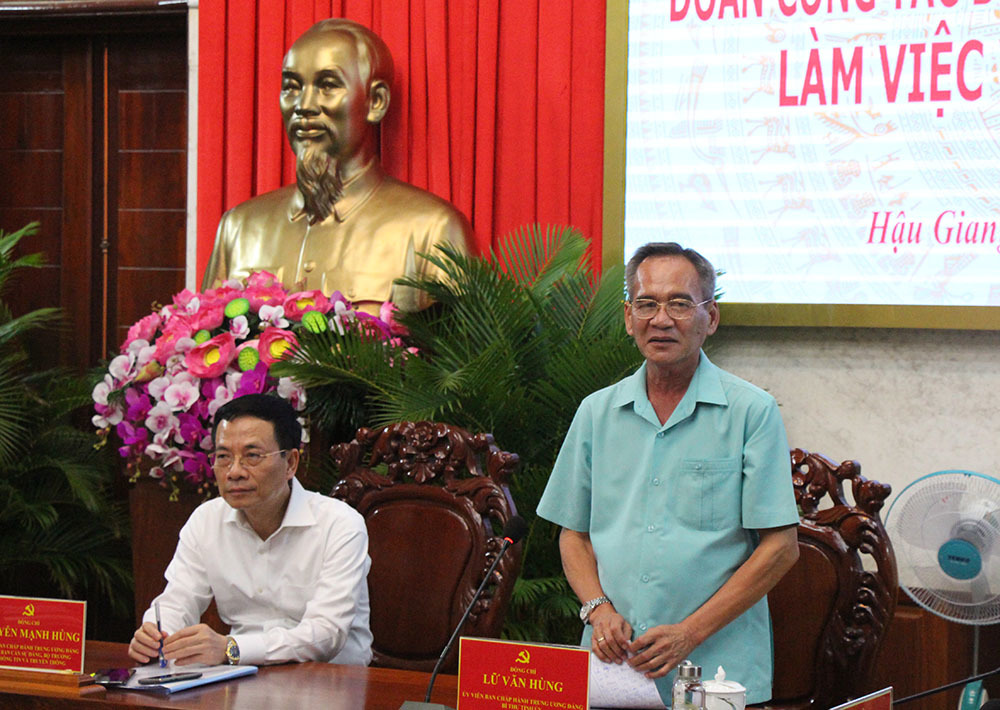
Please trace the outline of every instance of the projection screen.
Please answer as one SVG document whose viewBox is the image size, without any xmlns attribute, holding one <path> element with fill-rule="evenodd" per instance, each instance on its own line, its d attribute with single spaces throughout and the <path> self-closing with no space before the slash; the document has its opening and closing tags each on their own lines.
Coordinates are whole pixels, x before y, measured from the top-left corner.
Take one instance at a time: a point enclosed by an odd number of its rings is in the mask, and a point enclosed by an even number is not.
<svg viewBox="0 0 1000 710">
<path fill-rule="evenodd" d="M 608 96 L 608 121 L 624 120 L 623 260 L 646 241 L 675 241 L 697 248 L 725 272 L 723 303 L 748 322 L 773 323 L 997 327 L 1000 323 L 1000 73 L 1000 0 L 629 0 L 627 14 L 625 116 Z M 609 76 L 614 73 L 615 23 L 609 6 Z M 611 144 L 606 183 L 615 197 L 615 146 Z"/>
</svg>

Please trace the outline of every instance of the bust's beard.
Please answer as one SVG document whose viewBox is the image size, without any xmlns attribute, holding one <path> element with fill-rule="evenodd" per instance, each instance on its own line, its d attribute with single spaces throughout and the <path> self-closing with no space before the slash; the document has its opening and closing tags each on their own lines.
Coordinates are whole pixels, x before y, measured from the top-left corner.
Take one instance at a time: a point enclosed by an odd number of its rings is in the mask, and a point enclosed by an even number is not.
<svg viewBox="0 0 1000 710">
<path fill-rule="evenodd" d="M 339 173 L 337 161 L 322 149 L 307 143 L 301 147 L 297 157 L 296 175 L 298 188 L 304 199 L 303 210 L 307 216 L 310 225 L 321 222 L 334 212 L 334 205 L 342 196 L 343 182 Z"/>
</svg>

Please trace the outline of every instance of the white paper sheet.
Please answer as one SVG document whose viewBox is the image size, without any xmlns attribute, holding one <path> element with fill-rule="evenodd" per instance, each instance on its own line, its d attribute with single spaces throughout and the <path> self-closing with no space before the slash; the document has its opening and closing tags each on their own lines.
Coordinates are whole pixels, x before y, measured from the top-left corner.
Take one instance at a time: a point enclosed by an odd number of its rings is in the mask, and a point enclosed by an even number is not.
<svg viewBox="0 0 1000 710">
<path fill-rule="evenodd" d="M 211 683 L 218 682 L 256 673 L 258 668 L 252 665 L 220 665 L 212 666 L 201 664 L 193 664 L 182 666 L 174 666 L 171 662 L 166 669 L 160 669 L 156 663 L 138 667 L 135 673 L 122 688 L 126 690 L 145 691 L 153 691 L 163 693 L 171 693 Z M 153 685 L 140 685 L 138 681 L 144 678 L 172 673 L 180 673 L 189 671 L 201 673 L 201 677 L 194 679 L 183 681 Z"/>
<path fill-rule="evenodd" d="M 636 671 L 626 664 L 604 663 L 591 652 L 590 659 L 590 706 L 593 710 L 609 708 L 648 709 L 663 710 L 666 706 L 662 701 L 653 680 L 648 679 L 641 673 Z"/>
</svg>

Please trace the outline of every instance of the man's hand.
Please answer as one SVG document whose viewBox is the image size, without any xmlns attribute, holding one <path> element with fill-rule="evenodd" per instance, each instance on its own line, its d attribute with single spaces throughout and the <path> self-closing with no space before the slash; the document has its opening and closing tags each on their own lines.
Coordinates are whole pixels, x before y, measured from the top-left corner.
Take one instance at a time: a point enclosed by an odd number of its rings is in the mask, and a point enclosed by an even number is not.
<svg viewBox="0 0 1000 710">
<path fill-rule="evenodd" d="M 611 603 L 605 603 L 595 608 L 590 615 L 590 622 L 593 628 L 592 639 L 592 650 L 601 661 L 608 663 L 612 662 L 621 663 L 628 660 L 628 652 L 632 629 L 622 616 L 615 611 Z"/>
<path fill-rule="evenodd" d="M 160 640 L 166 638 L 167 634 L 158 630 L 155 623 L 147 621 L 135 631 L 133 638 L 129 645 L 128 653 L 131 658 L 141 663 L 147 663 L 158 656 Z"/>
<path fill-rule="evenodd" d="M 665 676 L 686 658 L 697 645 L 689 633 L 682 624 L 655 626 L 639 637 L 631 644 L 631 650 L 636 653 L 627 661 L 634 669 L 644 673 L 647 678 L 653 679 Z"/>
<path fill-rule="evenodd" d="M 202 663 L 212 665 L 218 665 L 226 662 L 225 650 L 227 643 L 227 637 L 217 633 L 205 624 L 197 624 L 180 630 L 166 638 L 164 644 L 164 654 L 167 659 L 175 661 L 175 665 L 183 665 L 195 663 Z"/>
</svg>

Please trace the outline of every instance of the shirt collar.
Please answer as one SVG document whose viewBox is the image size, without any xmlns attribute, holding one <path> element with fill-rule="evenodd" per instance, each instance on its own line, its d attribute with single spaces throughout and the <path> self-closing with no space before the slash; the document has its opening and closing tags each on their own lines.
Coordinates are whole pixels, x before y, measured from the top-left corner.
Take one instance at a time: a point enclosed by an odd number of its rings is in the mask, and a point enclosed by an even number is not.
<svg viewBox="0 0 1000 710">
<path fill-rule="evenodd" d="M 341 198 L 335 203 L 333 213 L 324 222 L 334 219 L 337 223 L 346 221 L 354 211 L 367 201 L 385 179 L 386 175 L 382 169 L 377 157 L 373 157 L 369 163 L 362 171 L 343 186 Z M 288 217 L 290 221 L 294 221 L 305 218 L 304 208 L 304 200 L 301 193 L 296 189 L 288 206 Z"/>
<path fill-rule="evenodd" d="M 286 527 L 306 527 L 316 524 L 316 519 L 308 503 L 308 494 L 296 477 L 291 479 L 291 491 L 285 514 L 277 532 Z M 242 512 L 227 505 L 227 509 L 224 518 L 224 522 L 236 524 L 251 529 Z"/>
<path fill-rule="evenodd" d="M 689 416 L 697 402 L 726 406 L 728 402 L 722 384 L 718 369 L 701 350 L 698 365 L 684 396 L 667 423 L 672 424 L 675 420 L 675 415 L 681 417 Z M 649 415 L 658 423 L 646 392 L 646 365 L 644 361 L 637 371 L 624 381 L 612 403 L 616 407 L 632 404 L 638 414 L 644 416 Z"/>
</svg>

